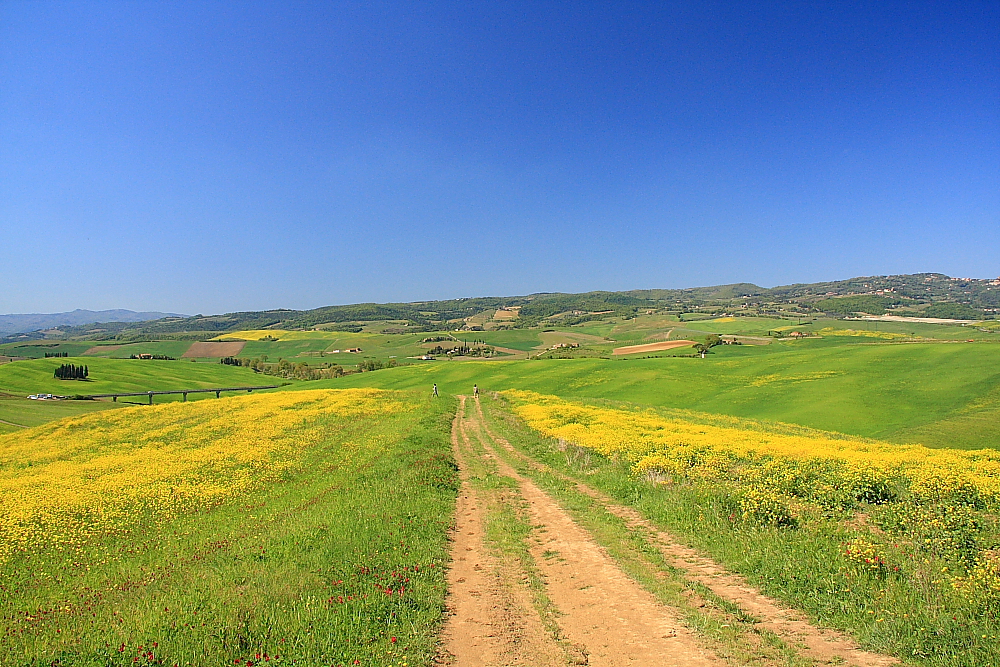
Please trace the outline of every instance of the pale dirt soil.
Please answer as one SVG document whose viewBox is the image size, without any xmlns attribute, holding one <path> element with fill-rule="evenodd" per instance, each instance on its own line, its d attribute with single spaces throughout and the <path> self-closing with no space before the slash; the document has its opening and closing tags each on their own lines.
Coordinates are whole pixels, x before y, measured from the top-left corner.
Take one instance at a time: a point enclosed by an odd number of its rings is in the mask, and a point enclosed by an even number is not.
<svg viewBox="0 0 1000 667">
<path fill-rule="evenodd" d="M 549 495 L 505 464 L 492 447 L 493 438 L 486 435 L 479 405 L 466 419 L 464 398 L 454 427 L 464 439 L 469 428 L 477 434 L 488 459 L 505 475 L 517 481 L 537 533 L 528 547 L 545 582 L 545 593 L 558 613 L 559 640 L 545 632 L 538 613 L 515 600 L 506 599 L 490 581 L 489 572 L 496 570 L 483 546 L 481 516 L 475 497 L 464 482 L 458 511 L 448 603 L 451 614 L 442 637 L 443 655 L 458 667 L 475 666 L 573 664 L 602 667 L 647 666 L 707 667 L 726 664 L 703 649 L 691 631 L 680 622 L 677 611 L 660 604 L 656 598 L 623 573 L 610 556 Z M 466 468 L 471 448 L 459 447 L 460 436 L 453 436 L 460 469 Z M 470 559 L 483 568 L 477 572 Z M 470 595 L 474 588 L 480 595 Z"/>
<path fill-rule="evenodd" d="M 674 340 L 668 341 L 620 347 L 613 350 L 613 355 L 622 355 L 653 352 L 666 350 L 683 347 L 690 347 L 696 344 L 695 341 L 685 340 Z"/>
<path fill-rule="evenodd" d="M 467 456 L 473 456 L 461 417 L 464 412 L 465 400 L 462 396 L 460 410 L 453 423 L 452 443 L 462 482 L 456 509 L 456 522 L 453 530 L 452 563 L 448 575 L 449 594 L 446 603 L 449 614 L 443 630 L 437 663 L 459 667 L 472 666 L 517 665 L 560 666 L 566 664 L 564 650 L 545 628 L 538 612 L 532 605 L 532 597 L 523 581 L 524 575 L 512 563 L 503 563 L 488 550 L 484 541 L 484 506 L 469 481 Z"/>
<path fill-rule="evenodd" d="M 183 353 L 182 358 L 218 358 L 234 356 L 240 353 L 244 347 L 246 343 L 245 341 L 236 341 L 232 342 L 195 342 Z"/>
<path fill-rule="evenodd" d="M 493 434 L 482 419 L 489 437 L 506 450 L 537 468 L 559 476 L 574 483 L 579 491 L 601 502 L 609 512 L 625 520 L 630 527 L 642 529 L 673 567 L 684 572 L 688 578 L 703 584 L 719 597 L 736 604 L 746 612 L 760 620 L 760 625 L 778 636 L 805 658 L 823 664 L 838 664 L 859 667 L 880 667 L 899 664 L 899 660 L 893 657 L 865 651 L 850 638 L 832 629 L 821 628 L 811 624 L 803 614 L 760 592 L 739 575 L 732 573 L 699 552 L 682 544 L 670 535 L 654 526 L 635 509 L 617 504 L 612 498 L 527 457 L 516 450 L 505 440 Z M 476 403 L 481 418 L 481 407 Z"/>
<path fill-rule="evenodd" d="M 626 575 L 583 528 L 579 527 L 558 504 L 532 483 L 521 478 L 522 491 L 529 502 L 533 519 L 543 530 L 530 550 L 545 577 L 549 596 L 562 614 L 559 624 L 566 637 L 575 644 L 583 647 L 590 666 L 649 665 L 706 666 L 724 664 L 703 650 L 691 632 L 681 624 L 677 612 L 660 604 L 655 597 Z"/>
</svg>

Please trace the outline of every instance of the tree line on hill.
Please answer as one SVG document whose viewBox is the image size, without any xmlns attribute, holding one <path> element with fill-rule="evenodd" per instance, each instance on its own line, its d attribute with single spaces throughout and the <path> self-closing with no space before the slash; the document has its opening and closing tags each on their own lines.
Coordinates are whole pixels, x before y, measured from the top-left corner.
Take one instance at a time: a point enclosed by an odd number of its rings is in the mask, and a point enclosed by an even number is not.
<svg viewBox="0 0 1000 667">
<path fill-rule="evenodd" d="M 54 370 L 54 377 L 61 380 L 83 380 L 89 378 L 89 369 L 87 365 L 79 366 L 72 364 L 62 364 Z"/>
<path fill-rule="evenodd" d="M 267 354 L 252 359 L 248 358 L 227 357 L 220 359 L 220 363 L 225 365 L 250 368 L 256 372 L 271 376 L 289 379 L 310 380 L 329 379 L 360 372 L 367 372 L 389 368 L 394 368 L 400 365 L 395 359 L 382 360 L 371 358 L 367 358 L 360 361 L 356 369 L 344 369 L 341 365 L 327 364 L 317 368 L 302 362 L 293 363 L 285 359 L 280 359 L 275 363 L 268 362 Z"/>
<path fill-rule="evenodd" d="M 390 368 L 394 368 L 399 366 L 397 360 L 393 359 L 384 360 L 369 358 L 361 361 L 358 365 L 358 372 L 368 372 Z"/>
<path fill-rule="evenodd" d="M 225 365 L 250 368 L 256 372 L 271 376 L 288 379 L 311 380 L 326 379 L 340 377 L 351 372 L 335 364 L 325 364 L 317 369 L 302 362 L 294 363 L 280 357 L 277 362 L 269 363 L 267 354 L 254 358 L 247 358 L 227 357 L 220 359 L 220 363 Z"/>
<path fill-rule="evenodd" d="M 694 347 L 699 354 L 703 354 L 707 352 L 712 348 L 723 344 L 724 342 L 721 336 L 717 334 L 709 334 L 706 338 L 704 343 L 697 343 Z"/>
<path fill-rule="evenodd" d="M 847 316 L 860 312 L 872 315 L 884 315 L 890 307 L 900 304 L 900 299 L 868 295 L 854 295 L 822 300 L 816 303 L 815 307 L 822 311 Z"/>
<path fill-rule="evenodd" d="M 448 348 L 438 345 L 431 349 L 427 350 L 426 354 L 432 356 L 457 356 L 480 357 L 492 357 L 496 352 L 494 346 L 484 345 L 467 345 L 463 344 L 458 346 Z"/>
<path fill-rule="evenodd" d="M 983 313 L 965 304 L 953 303 L 933 303 L 926 308 L 920 315 L 924 317 L 934 318 L 953 319 L 975 320 L 983 318 Z"/>
<path fill-rule="evenodd" d="M 64 358 L 69 356 L 69 352 L 45 352 L 44 355 L 45 358 Z"/>
<path fill-rule="evenodd" d="M 328 330 L 361 331 L 358 322 L 389 321 L 407 322 L 407 326 L 398 329 L 408 333 L 446 331 L 455 328 L 457 322 L 483 311 L 509 306 L 521 306 L 520 317 L 503 325 L 512 328 L 529 328 L 548 316 L 570 311 L 603 312 L 607 315 L 634 316 L 640 307 L 654 307 L 657 303 L 649 299 L 612 292 L 593 292 L 582 294 L 540 294 L 518 297 L 484 297 L 422 302 L 377 304 L 373 303 L 323 307 L 307 311 L 280 310 L 227 313 L 223 315 L 172 318 L 140 323 L 101 323 L 101 334 L 93 334 L 94 326 L 59 328 L 68 337 L 87 335 L 88 339 L 136 342 L 161 338 L 180 339 L 205 339 L 206 334 L 243 330 L 260 330 L 270 328 L 306 329 L 321 325 Z"/>
<path fill-rule="evenodd" d="M 392 329 L 401 333 L 444 331 L 463 325 L 465 318 L 493 308 L 520 306 L 518 319 L 503 323 L 503 328 L 528 328 L 559 314 L 561 324 L 571 325 L 610 316 L 630 318 L 652 308 L 675 313 L 694 312 L 740 312 L 744 314 L 830 313 L 845 314 L 849 305 L 835 302 L 841 299 L 865 299 L 855 312 L 884 313 L 896 300 L 919 309 L 932 305 L 927 317 L 944 317 L 943 312 L 959 313 L 956 319 L 976 319 L 1000 310 L 1000 284 L 986 279 L 955 279 L 936 272 L 906 275 L 861 277 L 846 280 L 765 288 L 748 283 L 679 289 L 653 289 L 618 292 L 597 291 L 577 294 L 550 293 L 505 297 L 482 297 L 420 302 L 329 306 L 303 311 L 284 309 L 238 312 L 210 316 L 176 317 L 137 323 L 116 322 L 57 328 L 60 336 L 129 342 L 158 339 L 203 340 L 228 331 L 266 329 L 270 327 L 306 329 L 322 325 L 329 330 L 361 331 L 361 323 L 396 321 L 407 324 Z M 44 338 L 52 335 L 35 332 L 27 337 Z M 939 310 L 950 304 L 948 311 Z"/>
<path fill-rule="evenodd" d="M 884 315 L 894 307 L 906 303 L 902 298 L 868 295 L 853 295 L 822 300 L 815 303 L 815 309 L 844 316 L 850 316 L 856 313 L 863 313 L 871 315 Z M 911 310 L 899 314 L 906 316 L 935 318 L 972 320 L 983 319 L 984 315 L 983 311 L 961 303 L 939 303 L 932 303 L 922 310 L 916 311 Z"/>
</svg>

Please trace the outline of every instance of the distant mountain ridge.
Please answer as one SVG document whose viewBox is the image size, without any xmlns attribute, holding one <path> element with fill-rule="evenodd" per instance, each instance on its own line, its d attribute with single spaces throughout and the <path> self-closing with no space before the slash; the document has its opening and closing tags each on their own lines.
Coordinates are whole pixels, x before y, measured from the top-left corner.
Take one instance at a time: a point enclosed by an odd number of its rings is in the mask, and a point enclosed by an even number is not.
<svg viewBox="0 0 1000 667">
<path fill-rule="evenodd" d="M 360 331 L 366 323 L 385 322 L 390 333 L 450 330 L 463 327 L 469 318 L 487 310 L 516 307 L 518 316 L 502 326 L 524 328 L 555 321 L 567 326 L 614 315 L 630 319 L 648 310 L 663 310 L 680 315 L 747 315 L 800 318 L 825 314 L 840 317 L 860 313 L 879 315 L 891 311 L 895 315 L 974 320 L 1000 317 L 1000 279 L 953 278 L 937 272 L 899 275 L 858 277 L 838 281 L 793 284 L 768 288 L 746 283 L 674 289 L 642 289 L 616 292 L 548 293 L 501 297 L 477 297 L 401 303 L 364 303 L 322 307 L 309 310 L 279 309 L 190 316 L 124 311 L 102 311 L 106 313 L 129 313 L 130 320 L 100 319 L 102 312 L 81 311 L 84 325 L 44 323 L 22 331 L 15 339 L 73 339 L 134 341 L 172 339 L 203 340 L 231 331 L 275 328 L 307 329 L 319 326 L 329 330 Z M 0 330 L 0 342 L 13 342 L 14 337 Z"/>
<path fill-rule="evenodd" d="M 43 314 L 39 313 L 29 314 L 0 314 L 0 335 L 4 336 L 13 334 L 24 333 L 64 326 L 79 326 L 92 323 L 103 322 L 139 322 L 162 319 L 168 317 L 186 317 L 185 315 L 159 312 L 139 312 L 122 309 L 116 309 L 97 311 L 78 309 L 70 312 Z"/>
</svg>

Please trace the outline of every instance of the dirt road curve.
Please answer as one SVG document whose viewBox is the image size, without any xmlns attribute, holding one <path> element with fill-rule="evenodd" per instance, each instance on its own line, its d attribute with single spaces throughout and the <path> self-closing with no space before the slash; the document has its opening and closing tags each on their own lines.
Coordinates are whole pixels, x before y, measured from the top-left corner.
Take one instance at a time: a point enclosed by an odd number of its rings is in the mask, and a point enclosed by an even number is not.
<svg viewBox="0 0 1000 667">
<path fill-rule="evenodd" d="M 531 470 L 560 475 L 516 450 L 488 426 L 480 404 L 462 398 L 453 425 L 452 442 L 463 482 L 457 508 L 448 602 L 449 614 L 442 637 L 438 663 L 460 667 L 488 667 L 512 665 L 676 666 L 734 665 L 733 650 L 715 649 L 710 639 L 684 625 L 682 611 L 664 604 L 624 572 L 603 547 L 556 500 L 533 481 Z M 813 626 L 802 615 L 759 593 L 744 581 L 646 522 L 634 509 L 622 506 L 600 493 L 572 479 L 578 490 L 597 501 L 640 533 L 680 573 L 757 618 L 760 627 L 786 646 L 795 664 L 839 664 L 863 667 L 897 664 L 896 659 L 863 651 L 845 636 Z M 502 528 L 519 515 L 527 537 L 512 543 Z M 764 658 L 758 664 L 791 664 Z"/>
</svg>

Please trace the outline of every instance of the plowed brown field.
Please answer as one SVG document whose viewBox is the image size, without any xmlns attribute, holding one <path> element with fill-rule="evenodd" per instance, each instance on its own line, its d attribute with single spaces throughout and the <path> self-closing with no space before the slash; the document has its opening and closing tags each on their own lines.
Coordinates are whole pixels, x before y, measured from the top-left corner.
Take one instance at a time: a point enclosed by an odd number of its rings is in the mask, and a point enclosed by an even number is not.
<svg viewBox="0 0 1000 667">
<path fill-rule="evenodd" d="M 654 352 L 684 347 L 689 347 L 695 345 L 695 341 L 687 340 L 674 340 L 668 341 L 620 347 L 613 350 L 613 355 L 623 355 Z"/>
<path fill-rule="evenodd" d="M 234 356 L 240 353 L 245 345 L 245 341 L 237 341 L 233 342 L 194 342 L 182 356 L 184 358 L 218 358 Z"/>
</svg>

